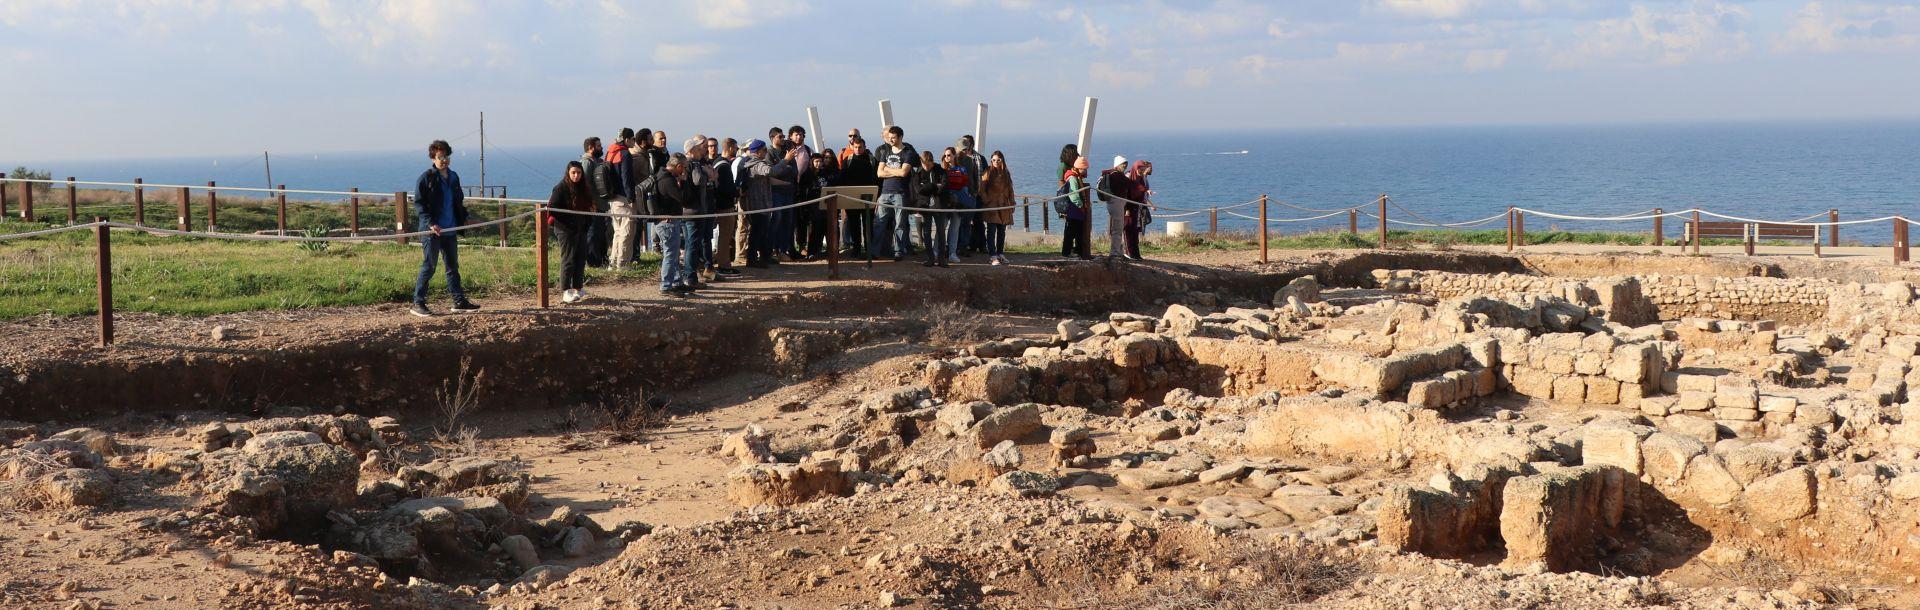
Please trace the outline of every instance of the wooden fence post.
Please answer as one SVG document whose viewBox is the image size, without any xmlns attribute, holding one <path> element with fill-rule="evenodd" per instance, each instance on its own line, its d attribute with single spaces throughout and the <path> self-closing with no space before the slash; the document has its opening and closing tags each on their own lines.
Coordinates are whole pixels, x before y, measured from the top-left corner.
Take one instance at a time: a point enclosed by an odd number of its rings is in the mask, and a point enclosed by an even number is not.
<svg viewBox="0 0 1920 610">
<path fill-rule="evenodd" d="M 350 208 L 349 213 L 350 231 L 349 235 L 355 237 L 359 236 L 360 225 L 359 218 L 360 206 L 359 187 L 353 187 L 349 190 L 354 194 L 350 196 Z"/>
<path fill-rule="evenodd" d="M 1701 215 L 1697 208 L 1693 213 L 1693 221 L 1690 228 L 1689 235 L 1689 239 L 1693 250 L 1693 254 L 1700 255 L 1701 239 Z"/>
<path fill-rule="evenodd" d="M 190 188 L 182 186 L 177 189 L 178 199 L 177 230 L 184 232 L 191 231 L 190 194 Z"/>
<path fill-rule="evenodd" d="M 1893 249 L 1893 262 L 1898 263 L 1908 262 L 1908 246 L 1907 241 L 1908 227 L 1905 221 L 1898 217 L 1892 219 L 1894 240 Z"/>
<path fill-rule="evenodd" d="M 278 231 L 280 236 L 285 236 L 287 233 L 287 203 L 286 186 L 282 184 L 278 186 L 278 193 L 276 194 Z"/>
<path fill-rule="evenodd" d="M 500 247 L 504 247 L 508 246 L 509 240 L 509 223 L 504 222 L 499 225 L 499 238 L 498 243 Z M 499 200 L 498 205 L 499 218 L 506 218 L 508 214 L 507 202 Z M 505 198 L 504 188 L 499 196 Z"/>
<path fill-rule="evenodd" d="M 1351 208 L 1348 210 L 1349 222 L 1349 234 L 1357 236 L 1357 209 Z"/>
<path fill-rule="evenodd" d="M 7 187 L 9 182 L 0 178 L 0 219 L 4 219 L 7 215 L 8 211 L 8 202 Z"/>
<path fill-rule="evenodd" d="M 549 308 L 548 265 L 547 234 L 549 229 L 547 221 L 549 214 L 543 204 L 536 204 L 535 227 L 536 274 L 537 292 L 537 306 L 543 309 Z"/>
<path fill-rule="evenodd" d="M 207 195 L 207 221 L 206 226 L 208 233 L 217 232 L 217 192 L 215 182 L 209 180 Z"/>
<path fill-rule="evenodd" d="M 1209 209 L 1209 235 L 1214 236 L 1218 235 L 1219 211 L 1217 207 L 1214 207 Z"/>
<path fill-rule="evenodd" d="M 1028 197 L 1020 196 L 1022 216 L 1023 230 L 1030 232 L 1031 228 L 1031 205 Z M 866 240 L 870 241 L 872 236 L 862 236 Z M 873 247 L 869 243 L 868 248 Z"/>
<path fill-rule="evenodd" d="M 1525 228 L 1524 224 L 1525 220 L 1524 212 L 1516 209 L 1514 218 L 1515 228 L 1515 241 L 1516 247 L 1525 247 Z"/>
<path fill-rule="evenodd" d="M 1383 249 L 1387 247 L 1388 240 L 1387 211 L 1387 200 L 1384 194 L 1378 198 L 1379 223 L 1378 232 L 1378 243 L 1377 247 Z"/>
<path fill-rule="evenodd" d="M 66 189 L 67 211 L 67 219 L 69 224 L 73 224 L 77 222 L 77 193 L 74 177 L 69 176 L 67 179 Z"/>
<path fill-rule="evenodd" d="M 1268 196 L 1263 194 L 1260 198 L 1260 210 L 1259 219 L 1260 223 L 1259 232 L 1259 238 L 1261 253 L 1260 259 L 1262 264 L 1268 263 Z"/>
<path fill-rule="evenodd" d="M 135 204 L 135 225 L 144 227 L 144 194 L 143 179 L 135 177 L 133 193 Z"/>
<path fill-rule="evenodd" d="M 830 280 L 840 279 L 839 270 L 840 233 L 839 208 L 839 195 L 829 196 L 826 203 L 828 223 L 827 230 L 827 258 Z"/>
<path fill-rule="evenodd" d="M 24 221 L 32 223 L 35 219 L 34 212 L 33 187 L 33 183 L 29 182 L 21 182 L 22 207 L 21 216 Z"/>
<path fill-rule="evenodd" d="M 398 235 L 405 233 L 405 215 L 406 211 L 408 194 L 404 192 L 397 192 L 394 194 L 395 210 L 395 234 Z M 408 238 L 402 236 L 396 238 L 397 242 L 404 245 L 409 243 Z"/>
<path fill-rule="evenodd" d="M 105 348 L 113 343 L 112 280 L 109 228 L 102 224 L 94 227 L 97 245 L 96 258 L 100 345 Z M 96 217 L 96 222 L 105 223 L 106 217 Z"/>
<path fill-rule="evenodd" d="M 1043 235 L 1050 233 L 1051 200 L 1048 200 L 1048 205 L 1044 206 L 1043 207 L 1040 215 L 1042 219 Z M 904 214 L 902 214 L 902 218 L 904 218 Z"/>
<path fill-rule="evenodd" d="M 1746 223 L 1744 234 L 1744 251 L 1747 256 L 1753 256 L 1757 239 L 1758 227 L 1758 223 Z"/>
<path fill-rule="evenodd" d="M 1829 236 L 1828 247 L 1838 247 L 1840 228 L 1838 224 L 1829 225 Z M 1828 215 L 1830 223 L 1838 223 L 1838 218 L 1837 209 L 1830 209 Z"/>
<path fill-rule="evenodd" d="M 1653 219 L 1653 228 L 1654 246 L 1659 247 L 1664 245 L 1663 217 L 1664 211 L 1662 208 L 1654 208 L 1655 217 Z"/>
</svg>

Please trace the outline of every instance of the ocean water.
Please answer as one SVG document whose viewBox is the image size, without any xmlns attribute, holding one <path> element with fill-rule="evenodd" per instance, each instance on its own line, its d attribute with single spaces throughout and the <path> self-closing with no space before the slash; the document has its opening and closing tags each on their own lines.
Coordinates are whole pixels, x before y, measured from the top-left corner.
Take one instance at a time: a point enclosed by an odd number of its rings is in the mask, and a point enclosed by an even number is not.
<svg viewBox="0 0 1920 610">
<path fill-rule="evenodd" d="M 1115 154 L 1155 162 L 1155 202 L 1163 206 L 1196 209 L 1243 204 L 1263 194 L 1271 195 L 1270 219 L 1318 216 L 1278 202 L 1322 210 L 1364 205 L 1369 212 L 1381 193 L 1412 213 L 1390 208 L 1389 217 L 1454 222 L 1497 215 L 1510 205 L 1568 214 L 1600 216 L 1692 207 L 1757 218 L 1791 220 L 1838 209 L 1842 219 L 1920 213 L 1920 123 L 1913 122 L 1739 123 L 1604 126 L 1387 128 L 1225 132 L 1097 133 L 1092 146 L 1095 168 L 1107 166 Z M 273 180 L 293 188 L 387 192 L 406 190 L 427 162 L 419 150 L 357 153 L 276 153 L 272 159 Z M 265 186 L 265 167 L 260 156 L 23 163 L 83 180 L 202 184 L 209 180 L 232 186 Z M 573 146 L 507 148 L 488 146 L 486 184 L 507 186 L 509 197 L 543 198 L 578 149 Z M 1059 148 L 1074 136 L 1062 134 L 993 136 L 984 150 L 1006 153 L 1020 194 L 1052 195 Z M 1529 230 L 1571 229 L 1649 230 L 1650 221 L 1616 223 L 1530 219 Z M 479 184 L 477 140 L 458 141 L 455 167 L 468 185 Z M 1889 242 L 1891 228 L 1877 224 L 1843 228 L 1843 240 L 1871 243 Z M 1272 224 L 1281 233 L 1346 227 L 1344 215 L 1318 221 Z M 958 134 L 915 134 L 908 140 L 923 148 L 948 145 Z M 1256 222 L 1222 213 L 1222 229 L 1252 230 Z M 1196 230 L 1206 229 L 1206 214 L 1176 219 L 1168 209 L 1159 218 L 1192 221 Z M 1253 217 L 1255 207 L 1235 210 Z M 1375 221 L 1361 217 L 1363 231 Z M 573 133 L 554 140 L 578 140 Z M 1503 228 L 1496 219 L 1485 228 Z"/>
</svg>

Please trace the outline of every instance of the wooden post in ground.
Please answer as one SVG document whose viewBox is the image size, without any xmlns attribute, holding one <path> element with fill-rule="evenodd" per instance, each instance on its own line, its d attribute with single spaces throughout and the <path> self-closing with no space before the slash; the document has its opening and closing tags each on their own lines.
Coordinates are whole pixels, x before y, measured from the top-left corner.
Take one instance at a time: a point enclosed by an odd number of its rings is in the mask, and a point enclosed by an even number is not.
<svg viewBox="0 0 1920 610">
<path fill-rule="evenodd" d="M 535 228 L 535 234 L 537 301 L 537 306 L 543 309 L 549 308 L 548 265 L 547 235 L 549 230 L 548 223 L 548 213 L 544 205 L 536 203 Z"/>
<path fill-rule="evenodd" d="M 1833 224 L 1829 226 L 1829 234 L 1828 247 L 1838 247 L 1840 228 L 1839 224 Z M 1837 209 L 1829 209 L 1828 219 L 1830 223 L 1838 223 L 1838 218 Z"/>
<path fill-rule="evenodd" d="M 1699 255 L 1701 246 L 1701 223 L 1701 217 L 1700 212 L 1696 209 L 1693 213 L 1693 220 L 1689 234 L 1689 240 L 1691 243 L 1693 254 Z"/>
<path fill-rule="evenodd" d="M 1758 223 L 1749 223 L 1745 226 L 1744 237 L 1744 251 L 1747 256 L 1753 256 L 1755 252 L 1755 247 L 1757 239 L 1758 227 Z"/>
<path fill-rule="evenodd" d="M 1388 232 L 1387 219 L 1387 198 L 1384 194 L 1379 197 L 1378 202 L 1379 223 L 1378 232 L 1378 242 L 1377 247 L 1383 249 L 1387 247 Z"/>
<path fill-rule="evenodd" d="M 395 210 L 395 233 L 397 236 L 405 233 L 405 215 L 408 194 L 404 192 L 397 192 L 394 194 Z M 396 238 L 397 242 L 404 245 L 409 243 L 408 238 L 401 236 Z"/>
<path fill-rule="evenodd" d="M 287 235 L 287 213 L 286 186 L 283 184 L 278 185 L 278 192 L 276 195 L 278 235 L 283 236 Z"/>
<path fill-rule="evenodd" d="M 144 227 L 144 196 L 143 179 L 139 178 L 134 178 L 134 184 L 133 195 L 135 203 L 135 225 Z M 3 214 L 3 210 L 0 210 L 0 214 Z"/>
<path fill-rule="evenodd" d="M 217 193 L 215 182 L 209 180 L 207 194 L 207 219 L 206 228 L 208 232 L 217 232 Z"/>
<path fill-rule="evenodd" d="M 1348 211 L 1349 221 L 1349 234 L 1357 236 L 1357 209 L 1350 208 Z"/>
<path fill-rule="evenodd" d="M 66 191 L 67 207 L 67 219 L 69 224 L 73 224 L 77 222 L 77 193 L 74 177 L 69 176 L 67 179 Z"/>
<path fill-rule="evenodd" d="M 1050 232 L 1051 200 L 1048 200 L 1048 205 L 1044 206 L 1040 215 L 1042 219 L 1043 235 L 1051 233 Z"/>
<path fill-rule="evenodd" d="M 840 232 L 839 230 L 839 195 L 829 196 L 826 203 L 828 220 L 827 235 L 827 255 L 830 281 L 840 279 L 839 271 Z"/>
<path fill-rule="evenodd" d="M 8 208 L 7 181 L 0 179 L 0 218 L 4 218 L 7 216 Z"/>
<path fill-rule="evenodd" d="M 1519 210 L 1515 210 L 1514 215 L 1514 219 L 1515 231 L 1514 240 L 1516 248 L 1525 246 L 1525 230 L 1524 223 L 1525 219 L 1524 212 Z"/>
<path fill-rule="evenodd" d="M 1901 262 L 1901 255 L 1902 223 L 1897 217 L 1891 221 L 1892 237 L 1892 261 L 1897 264 Z"/>
<path fill-rule="evenodd" d="M 177 230 L 185 232 L 191 230 L 190 195 L 190 188 L 182 186 L 177 189 L 178 198 L 177 224 Z"/>
<path fill-rule="evenodd" d="M 359 221 L 360 199 L 358 195 L 359 191 L 358 187 L 352 187 L 349 191 L 355 194 L 350 196 L 350 206 L 349 213 L 350 231 L 349 235 L 357 237 L 359 233 L 360 225 Z"/>
<path fill-rule="evenodd" d="M 1217 236 L 1218 232 L 1219 215 L 1219 211 L 1217 207 L 1209 209 L 1209 236 Z"/>
<path fill-rule="evenodd" d="M 1655 217 L 1653 219 L 1653 228 L 1654 246 L 1659 247 L 1664 245 L 1663 216 L 1664 210 L 1661 208 L 1654 208 Z"/>
<path fill-rule="evenodd" d="M 1022 217 L 1023 229 L 1030 232 L 1031 226 L 1031 206 L 1028 198 L 1024 196 L 1020 197 Z M 866 240 L 871 241 L 871 236 L 865 236 Z"/>
<path fill-rule="evenodd" d="M 1260 217 L 1259 238 L 1261 253 L 1260 259 L 1262 264 L 1268 263 L 1268 199 L 1267 195 L 1260 196 Z"/>
<path fill-rule="evenodd" d="M 21 182 L 21 187 L 22 205 L 21 218 L 27 222 L 31 222 L 35 220 L 33 205 L 33 183 L 29 182 Z"/>
<path fill-rule="evenodd" d="M 1506 217 L 1507 225 L 1506 229 L 1507 247 L 1507 252 L 1513 252 L 1515 248 L 1515 210 L 1513 206 L 1509 206 Z"/>
<path fill-rule="evenodd" d="M 97 245 L 96 259 L 99 326 L 99 340 L 102 347 L 110 346 L 113 341 L 112 279 L 109 228 L 103 224 L 94 227 Z M 96 216 L 96 222 L 104 223 L 106 218 Z"/>
</svg>

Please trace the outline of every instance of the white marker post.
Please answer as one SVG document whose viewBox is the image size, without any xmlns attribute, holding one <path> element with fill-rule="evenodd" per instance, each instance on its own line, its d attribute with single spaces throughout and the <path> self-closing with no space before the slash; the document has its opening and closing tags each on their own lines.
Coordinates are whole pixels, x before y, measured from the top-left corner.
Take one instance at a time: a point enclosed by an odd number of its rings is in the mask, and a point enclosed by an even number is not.
<svg viewBox="0 0 1920 610">
<path fill-rule="evenodd" d="M 1093 97 L 1086 97 L 1078 139 L 1076 144 L 1080 155 L 1088 158 L 1091 164 L 1092 157 L 1090 147 L 1098 100 Z"/>
<path fill-rule="evenodd" d="M 823 132 L 821 132 L 817 107 L 809 106 L 805 108 L 809 126 L 810 134 L 815 143 L 814 149 L 817 153 L 820 148 L 818 144 L 823 136 Z"/>
<path fill-rule="evenodd" d="M 886 128 L 893 127 L 894 123 L 890 99 L 883 99 L 878 102 L 883 132 Z"/>
<path fill-rule="evenodd" d="M 1093 128 L 1097 107 L 1097 98 L 1087 97 L 1085 101 L 1081 126 L 1077 142 L 1077 147 L 1080 155 L 1088 159 L 1090 170 L 1101 166 L 1093 164 L 1090 147 Z M 1084 225 L 1083 244 L 1082 248 L 1090 248 L 1093 233 L 1094 217 L 1091 209 L 1088 209 L 1088 218 Z M 1091 208 L 1091 200 L 1086 203 Z"/>
<path fill-rule="evenodd" d="M 978 152 L 987 150 L 986 143 L 986 138 L 988 114 L 988 106 L 985 102 L 977 104 L 976 125 L 974 132 L 975 145 L 974 150 Z"/>
</svg>

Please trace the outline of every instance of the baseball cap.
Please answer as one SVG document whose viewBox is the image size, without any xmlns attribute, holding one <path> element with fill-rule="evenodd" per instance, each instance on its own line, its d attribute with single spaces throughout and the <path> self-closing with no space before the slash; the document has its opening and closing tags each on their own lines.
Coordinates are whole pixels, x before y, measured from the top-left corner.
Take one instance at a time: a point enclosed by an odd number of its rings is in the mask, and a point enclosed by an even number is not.
<svg viewBox="0 0 1920 610">
<path fill-rule="evenodd" d="M 746 149 L 750 152 L 756 152 L 765 148 L 767 144 L 762 140 L 758 139 L 754 139 L 747 144 Z"/>
</svg>

